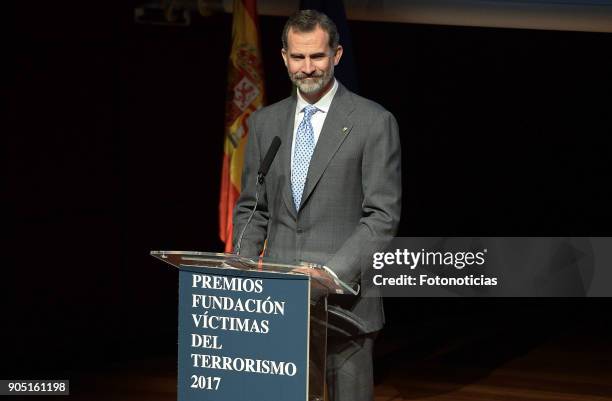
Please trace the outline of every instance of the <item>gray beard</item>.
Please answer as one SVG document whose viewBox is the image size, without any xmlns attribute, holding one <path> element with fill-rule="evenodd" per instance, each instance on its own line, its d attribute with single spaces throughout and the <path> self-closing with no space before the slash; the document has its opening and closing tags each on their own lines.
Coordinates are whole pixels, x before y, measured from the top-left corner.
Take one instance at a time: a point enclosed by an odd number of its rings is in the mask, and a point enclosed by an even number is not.
<svg viewBox="0 0 612 401">
<path fill-rule="evenodd" d="M 327 85 L 331 80 L 334 74 L 334 68 L 332 67 L 328 72 L 324 73 L 321 77 L 317 77 L 313 79 L 298 78 L 294 75 L 289 74 L 291 80 L 298 88 L 302 93 L 308 94 L 315 93 L 319 91 Z"/>
</svg>

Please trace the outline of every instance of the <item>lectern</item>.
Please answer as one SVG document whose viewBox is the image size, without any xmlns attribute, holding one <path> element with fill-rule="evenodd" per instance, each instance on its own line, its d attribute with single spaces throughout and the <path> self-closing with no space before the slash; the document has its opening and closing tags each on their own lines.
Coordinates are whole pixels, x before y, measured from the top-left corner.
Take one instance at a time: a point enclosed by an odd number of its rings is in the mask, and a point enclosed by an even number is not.
<svg viewBox="0 0 612 401">
<path fill-rule="evenodd" d="M 322 401 L 324 397 L 325 361 L 327 336 L 327 294 L 357 294 L 354 290 L 340 280 L 325 266 L 304 263 L 297 265 L 253 260 L 231 254 L 175 251 L 152 251 L 151 255 L 179 269 L 178 336 L 178 401 L 204 400 L 219 401 Z"/>
</svg>

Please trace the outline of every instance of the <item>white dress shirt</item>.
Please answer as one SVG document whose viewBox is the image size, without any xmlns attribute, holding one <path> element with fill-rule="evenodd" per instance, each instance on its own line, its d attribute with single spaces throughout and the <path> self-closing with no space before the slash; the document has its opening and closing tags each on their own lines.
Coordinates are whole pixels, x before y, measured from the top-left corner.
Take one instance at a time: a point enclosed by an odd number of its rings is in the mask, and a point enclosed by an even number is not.
<svg viewBox="0 0 612 401">
<path fill-rule="evenodd" d="M 334 96 L 338 88 L 338 82 L 334 77 L 334 83 L 331 89 L 318 101 L 312 105 L 319 110 L 310 118 L 314 133 L 314 139 L 315 147 L 317 142 Z M 310 104 L 303 98 L 297 89 L 297 100 L 293 133 L 292 139 L 291 158 L 291 166 L 293 166 L 293 159 L 297 130 L 304 116 L 303 108 Z"/>
</svg>

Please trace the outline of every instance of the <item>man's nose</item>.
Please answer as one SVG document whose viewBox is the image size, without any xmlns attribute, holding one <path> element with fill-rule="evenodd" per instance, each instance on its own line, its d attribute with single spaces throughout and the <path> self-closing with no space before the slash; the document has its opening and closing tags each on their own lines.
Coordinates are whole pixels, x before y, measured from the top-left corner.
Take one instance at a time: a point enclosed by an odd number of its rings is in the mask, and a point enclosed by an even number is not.
<svg viewBox="0 0 612 401">
<path fill-rule="evenodd" d="M 308 58 L 307 57 L 304 61 L 303 66 L 303 72 L 306 74 L 310 74 L 314 72 L 315 71 L 315 67 L 313 62 Z"/>
</svg>

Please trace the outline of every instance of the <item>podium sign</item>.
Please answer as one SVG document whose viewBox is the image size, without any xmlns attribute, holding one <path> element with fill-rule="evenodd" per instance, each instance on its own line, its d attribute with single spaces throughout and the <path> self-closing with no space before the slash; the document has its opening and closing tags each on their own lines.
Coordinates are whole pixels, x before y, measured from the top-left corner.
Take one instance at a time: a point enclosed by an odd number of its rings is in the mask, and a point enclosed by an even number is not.
<svg viewBox="0 0 612 401">
<path fill-rule="evenodd" d="M 179 274 L 178 401 L 202 400 L 221 401 L 306 401 L 308 393 L 309 280 L 307 276 L 267 272 L 257 272 L 228 269 L 183 267 Z"/>
<path fill-rule="evenodd" d="M 332 274 L 327 267 L 305 263 L 298 265 L 255 261 L 231 254 L 173 251 L 151 251 L 153 256 L 179 269 L 178 400 L 245 401 L 324 401 L 324 391 L 327 330 L 327 297 L 328 293 L 356 295 L 355 291 Z"/>
</svg>

